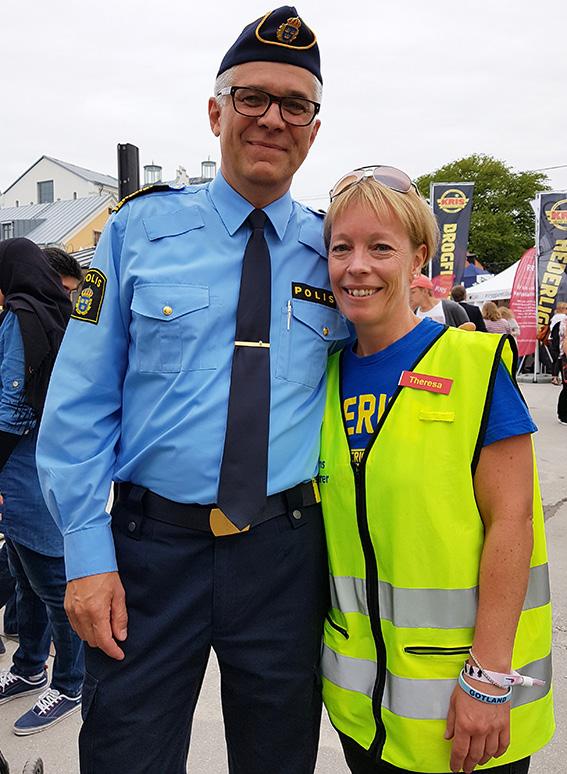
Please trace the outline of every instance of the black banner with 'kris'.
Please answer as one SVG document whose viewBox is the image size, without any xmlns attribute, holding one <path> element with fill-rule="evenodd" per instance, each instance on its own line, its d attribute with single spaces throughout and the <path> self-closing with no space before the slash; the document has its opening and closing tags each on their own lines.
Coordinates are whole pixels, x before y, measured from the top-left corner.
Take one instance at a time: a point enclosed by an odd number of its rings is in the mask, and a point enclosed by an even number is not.
<svg viewBox="0 0 567 774">
<path fill-rule="evenodd" d="M 466 259 L 473 198 L 474 183 L 431 183 L 431 205 L 439 226 L 441 237 L 440 246 L 432 262 L 432 279 L 437 297 L 447 297 L 454 285 L 461 283 L 466 265 Z"/>
</svg>

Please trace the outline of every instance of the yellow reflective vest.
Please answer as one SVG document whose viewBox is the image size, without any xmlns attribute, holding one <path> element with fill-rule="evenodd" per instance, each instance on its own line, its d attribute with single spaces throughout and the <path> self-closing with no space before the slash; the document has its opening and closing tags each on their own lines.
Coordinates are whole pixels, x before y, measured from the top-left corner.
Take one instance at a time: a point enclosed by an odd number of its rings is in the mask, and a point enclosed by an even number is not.
<svg viewBox="0 0 567 774">
<path fill-rule="evenodd" d="M 326 620 L 322 660 L 324 700 L 333 725 L 378 758 L 414 772 L 449 772 L 451 742 L 444 739 L 449 700 L 473 639 L 484 528 L 474 497 L 473 477 L 480 454 L 497 370 L 501 359 L 511 371 L 515 358 L 508 338 L 447 328 L 419 357 L 412 372 L 454 380 L 448 395 L 399 386 L 379 422 L 358 467 L 353 466 L 341 409 L 340 384 L 340 353 L 329 360 L 327 400 L 322 433 L 320 484 L 329 554 L 332 605 Z M 512 668 L 546 681 L 542 688 L 514 687 L 511 715 L 511 744 L 505 755 L 477 768 L 484 769 L 522 759 L 547 744 L 554 731 L 551 683 L 551 615 L 543 514 L 536 471 L 533 512 L 534 544 L 528 588 L 515 639 Z"/>
</svg>

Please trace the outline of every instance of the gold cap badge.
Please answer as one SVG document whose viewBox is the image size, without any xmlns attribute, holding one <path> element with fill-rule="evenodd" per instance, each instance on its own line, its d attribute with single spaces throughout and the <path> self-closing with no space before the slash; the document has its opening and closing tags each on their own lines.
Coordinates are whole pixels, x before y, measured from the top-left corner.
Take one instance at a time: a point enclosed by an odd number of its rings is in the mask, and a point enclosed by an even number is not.
<svg viewBox="0 0 567 774">
<path fill-rule="evenodd" d="M 276 33 L 277 39 L 282 43 L 288 44 L 293 42 L 298 36 L 301 25 L 301 20 L 297 17 L 289 17 L 287 21 L 279 26 Z"/>
</svg>

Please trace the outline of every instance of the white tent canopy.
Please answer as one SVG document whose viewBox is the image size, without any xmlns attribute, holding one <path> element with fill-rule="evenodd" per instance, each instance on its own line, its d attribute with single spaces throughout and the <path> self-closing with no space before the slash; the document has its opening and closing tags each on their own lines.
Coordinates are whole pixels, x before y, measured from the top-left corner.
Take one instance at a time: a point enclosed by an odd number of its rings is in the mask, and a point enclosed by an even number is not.
<svg viewBox="0 0 567 774">
<path fill-rule="evenodd" d="M 486 301 L 493 301 L 507 299 L 511 298 L 512 288 L 517 268 L 520 262 L 519 260 L 512 265 L 500 273 L 483 282 L 479 282 L 467 289 L 467 300 L 474 303 L 483 303 Z"/>
</svg>

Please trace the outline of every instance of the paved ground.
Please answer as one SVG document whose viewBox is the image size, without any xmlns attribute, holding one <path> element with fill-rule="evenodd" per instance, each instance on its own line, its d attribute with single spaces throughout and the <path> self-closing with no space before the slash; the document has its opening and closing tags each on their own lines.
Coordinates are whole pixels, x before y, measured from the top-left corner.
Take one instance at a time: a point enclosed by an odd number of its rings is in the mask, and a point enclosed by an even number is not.
<svg viewBox="0 0 567 774">
<path fill-rule="evenodd" d="M 554 661 L 556 708 L 558 731 L 553 742 L 535 757 L 531 770 L 535 774 L 564 774 L 567 770 L 567 591 L 567 428 L 557 423 L 555 412 L 558 389 L 549 383 L 523 383 L 522 389 L 539 429 L 536 441 L 543 498 L 545 507 L 554 605 Z M 47 774 L 78 774 L 76 739 L 81 719 L 76 715 L 51 729 L 33 737 L 16 738 L 10 730 L 14 720 L 28 708 L 28 700 L 20 699 L 0 707 L 0 748 L 11 764 L 11 774 L 21 774 L 25 761 L 38 755 L 43 758 Z M 205 680 L 197 711 L 188 769 L 193 774 L 223 774 L 227 772 L 223 734 L 220 712 L 218 670 L 212 660 Z M 348 774 L 334 733 L 325 719 L 323 724 L 317 774 Z M 0 657 L 0 668 L 8 668 L 10 661 L 8 655 Z M 7 642 L 9 652 L 13 651 L 15 643 Z"/>
</svg>

